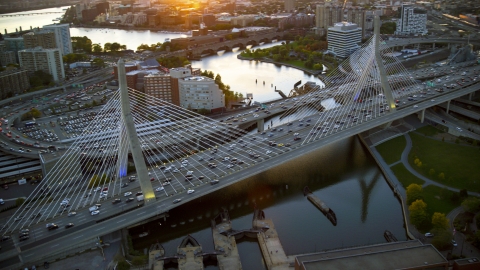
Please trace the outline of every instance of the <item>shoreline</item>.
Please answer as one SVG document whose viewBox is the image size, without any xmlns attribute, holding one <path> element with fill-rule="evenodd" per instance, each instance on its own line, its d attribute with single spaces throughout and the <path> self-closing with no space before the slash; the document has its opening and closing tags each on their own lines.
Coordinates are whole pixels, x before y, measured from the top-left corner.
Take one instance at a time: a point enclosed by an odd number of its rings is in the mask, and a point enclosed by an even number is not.
<svg viewBox="0 0 480 270">
<path fill-rule="evenodd" d="M 102 26 L 74 25 L 70 25 L 70 28 L 78 28 L 99 29 L 111 29 L 124 30 L 143 31 L 147 31 L 147 30 L 160 33 L 169 34 L 178 34 L 191 35 L 191 31 L 177 31 L 173 30 L 171 31 L 167 29 L 161 29 L 150 27 L 140 27 L 142 28 L 136 27 L 131 27 L 127 26 L 123 27 L 117 25 L 113 26 L 107 26 L 109 25 Z"/>
<path fill-rule="evenodd" d="M 260 59 L 247 58 L 242 56 L 239 53 L 237 56 L 237 59 L 244 60 L 255 61 L 259 61 L 261 62 L 274 64 L 281 65 L 298 69 L 299 70 L 301 70 L 310 75 L 317 76 L 322 74 L 323 70 L 317 71 L 312 70 L 296 66 L 286 63 L 274 61 L 274 60 L 262 58 Z"/>
</svg>

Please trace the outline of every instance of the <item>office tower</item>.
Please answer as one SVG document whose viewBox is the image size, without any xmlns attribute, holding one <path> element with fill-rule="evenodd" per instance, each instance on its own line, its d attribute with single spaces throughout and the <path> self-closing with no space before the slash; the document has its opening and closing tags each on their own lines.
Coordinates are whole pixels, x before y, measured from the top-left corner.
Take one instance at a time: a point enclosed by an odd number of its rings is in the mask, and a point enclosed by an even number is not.
<svg viewBox="0 0 480 270">
<path fill-rule="evenodd" d="M 58 48 L 59 48 L 62 55 L 73 53 L 72 42 L 71 44 L 70 28 L 69 24 L 55 24 L 51 25 L 47 25 L 43 27 L 44 30 L 48 30 L 54 32 L 55 36 L 55 40 Z"/>
<path fill-rule="evenodd" d="M 427 34 L 428 32 L 426 26 L 427 20 L 427 16 L 426 11 L 422 9 L 416 8 L 412 5 L 407 4 L 403 4 L 401 10 L 401 18 L 397 21 L 397 25 L 395 34 L 398 35 L 423 34 Z"/>
<path fill-rule="evenodd" d="M 18 52 L 19 62 L 20 66 L 24 69 L 31 73 L 32 73 L 38 70 L 41 70 L 52 75 L 54 81 L 60 81 L 64 80 L 65 76 L 62 54 L 60 53 L 60 49 L 44 49 L 40 47 L 35 48 L 22 50 Z"/>
<path fill-rule="evenodd" d="M 328 51 L 333 52 L 337 56 L 343 58 L 347 57 L 356 50 L 361 47 L 358 45 L 361 43 L 362 37 L 362 30 L 357 24 L 346 22 L 340 22 L 342 23 L 337 23 L 332 27 L 328 28 L 327 36 L 328 46 Z"/>
<path fill-rule="evenodd" d="M 30 32 L 22 36 L 24 40 L 24 46 L 26 49 L 31 48 L 41 47 L 45 49 L 57 48 L 56 40 L 55 38 L 55 34 L 53 31 L 43 30 L 39 30 L 41 31 L 36 31 Z"/>
</svg>

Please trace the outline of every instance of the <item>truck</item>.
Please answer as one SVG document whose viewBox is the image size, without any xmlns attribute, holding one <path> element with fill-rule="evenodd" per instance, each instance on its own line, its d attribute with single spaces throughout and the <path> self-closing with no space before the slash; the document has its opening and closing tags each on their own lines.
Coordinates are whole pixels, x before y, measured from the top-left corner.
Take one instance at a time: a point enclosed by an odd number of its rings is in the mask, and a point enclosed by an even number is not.
<svg viewBox="0 0 480 270">
<path fill-rule="evenodd" d="M 138 197 L 137 195 L 137 200 L 138 202 L 143 201 L 144 201 L 144 195 L 139 195 Z"/>
<path fill-rule="evenodd" d="M 95 206 L 90 207 L 89 210 L 91 212 L 95 211 L 99 209 L 98 206 L 95 205 Z"/>
</svg>

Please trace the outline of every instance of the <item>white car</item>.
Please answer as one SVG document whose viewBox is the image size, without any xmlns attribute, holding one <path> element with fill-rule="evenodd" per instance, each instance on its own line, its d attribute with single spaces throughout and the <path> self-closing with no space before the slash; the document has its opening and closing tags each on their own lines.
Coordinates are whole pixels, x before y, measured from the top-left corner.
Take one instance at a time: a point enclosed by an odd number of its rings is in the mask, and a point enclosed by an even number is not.
<svg viewBox="0 0 480 270">
<path fill-rule="evenodd" d="M 98 210 L 94 210 L 96 211 L 92 211 L 91 214 L 92 216 L 95 215 L 99 214 L 101 212 Z"/>
<path fill-rule="evenodd" d="M 269 154 L 273 152 L 269 150 L 268 150 L 267 149 L 266 154 Z"/>
<path fill-rule="evenodd" d="M 418 108 L 418 105 L 415 105 L 412 107 L 417 108 Z"/>
<path fill-rule="evenodd" d="M 154 190 L 157 192 L 165 190 L 164 189 L 164 187 L 159 187 Z"/>
<path fill-rule="evenodd" d="M 189 189 L 187 192 L 187 194 L 191 194 L 195 192 L 194 191 L 193 189 Z"/>
<path fill-rule="evenodd" d="M 127 197 L 133 194 L 131 193 L 133 192 L 127 192 L 123 194 L 125 195 L 123 196 Z"/>
<path fill-rule="evenodd" d="M 73 216 L 77 215 L 76 214 L 76 212 L 70 212 L 69 214 L 68 212 L 68 217 Z"/>
<path fill-rule="evenodd" d="M 101 187 L 98 187 L 93 190 L 96 192 L 97 192 L 101 190 Z"/>
</svg>

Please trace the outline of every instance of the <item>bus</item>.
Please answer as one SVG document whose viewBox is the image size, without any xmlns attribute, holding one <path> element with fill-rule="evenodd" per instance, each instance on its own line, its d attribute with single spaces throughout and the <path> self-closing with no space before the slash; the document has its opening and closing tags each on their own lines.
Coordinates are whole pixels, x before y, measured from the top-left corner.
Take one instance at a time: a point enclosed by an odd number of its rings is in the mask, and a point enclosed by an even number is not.
<svg viewBox="0 0 480 270">
<path fill-rule="evenodd" d="M 31 127 L 37 124 L 34 122 L 27 122 L 26 124 L 25 122 L 25 127 Z"/>
</svg>

